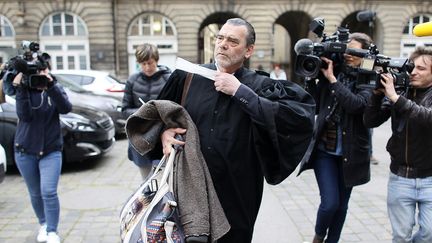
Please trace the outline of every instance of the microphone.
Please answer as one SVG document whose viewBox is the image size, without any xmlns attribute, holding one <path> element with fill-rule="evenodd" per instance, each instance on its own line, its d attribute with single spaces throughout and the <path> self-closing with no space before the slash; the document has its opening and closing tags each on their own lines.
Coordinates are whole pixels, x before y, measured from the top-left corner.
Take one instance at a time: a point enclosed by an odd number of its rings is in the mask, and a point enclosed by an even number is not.
<svg viewBox="0 0 432 243">
<path fill-rule="evenodd" d="M 432 21 L 430 22 L 428 22 L 416 25 L 413 30 L 414 35 L 418 37 L 431 36 L 432 36 Z"/>
<path fill-rule="evenodd" d="M 294 51 L 295 51 L 297 55 L 308 55 L 313 53 L 314 45 L 313 43 L 310 39 L 304 38 L 297 41 L 294 47 Z"/>
<path fill-rule="evenodd" d="M 358 22 L 367 22 L 375 20 L 376 12 L 369 10 L 365 10 L 357 13 L 356 18 Z"/>
</svg>

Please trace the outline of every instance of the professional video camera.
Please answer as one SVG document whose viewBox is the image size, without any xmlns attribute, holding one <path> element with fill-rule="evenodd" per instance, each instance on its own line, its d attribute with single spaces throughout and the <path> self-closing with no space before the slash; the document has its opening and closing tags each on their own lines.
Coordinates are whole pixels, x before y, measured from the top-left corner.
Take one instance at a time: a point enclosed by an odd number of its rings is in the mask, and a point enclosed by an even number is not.
<svg viewBox="0 0 432 243">
<path fill-rule="evenodd" d="M 320 43 L 315 43 L 308 39 L 300 39 L 295 45 L 294 49 L 297 55 L 295 66 L 295 73 L 298 75 L 309 79 L 317 76 L 319 72 L 320 68 L 326 68 L 327 64 L 321 61 L 320 57 L 323 56 L 333 60 L 335 64 L 343 63 L 343 56 L 341 55 L 347 51 L 347 45 L 349 34 L 349 29 L 342 27 L 338 27 L 337 31 L 331 36 L 327 36 L 323 31 L 325 26 L 324 19 L 320 18 L 315 18 L 308 27 L 313 32 L 320 38 L 322 38 Z"/>
<path fill-rule="evenodd" d="M 24 87 L 32 89 L 45 89 L 48 84 L 48 78 L 44 75 L 40 75 L 38 71 L 44 70 L 48 67 L 48 63 L 43 57 L 42 55 L 39 55 L 39 44 L 35 42 L 23 41 L 22 44 L 22 48 L 24 52 L 22 55 L 18 55 L 10 59 L 6 64 L 5 70 L 6 71 L 3 77 L 4 82 L 11 83 L 13 82 L 13 80 L 18 73 L 23 73 L 23 78 L 21 84 Z"/>
<path fill-rule="evenodd" d="M 405 90 L 409 87 L 409 75 L 412 71 L 415 65 L 406 58 L 393 58 L 379 54 L 378 48 L 374 45 L 370 45 L 372 46 L 366 52 L 358 51 L 354 54 L 357 56 L 363 58 L 361 66 L 357 70 L 358 74 L 357 79 L 357 87 L 381 88 L 383 87 L 380 81 L 382 73 L 389 73 L 393 76 L 394 80 L 394 86 L 396 91 L 399 92 Z"/>
</svg>

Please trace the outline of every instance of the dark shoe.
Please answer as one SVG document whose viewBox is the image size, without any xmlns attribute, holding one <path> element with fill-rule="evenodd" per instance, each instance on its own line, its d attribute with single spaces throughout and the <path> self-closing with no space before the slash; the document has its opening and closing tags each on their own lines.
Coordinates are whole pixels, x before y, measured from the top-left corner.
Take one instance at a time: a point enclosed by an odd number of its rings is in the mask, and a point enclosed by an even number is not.
<svg viewBox="0 0 432 243">
<path fill-rule="evenodd" d="M 324 241 L 324 237 L 323 237 L 316 235 L 315 235 L 313 239 L 312 243 L 323 243 Z"/>
</svg>

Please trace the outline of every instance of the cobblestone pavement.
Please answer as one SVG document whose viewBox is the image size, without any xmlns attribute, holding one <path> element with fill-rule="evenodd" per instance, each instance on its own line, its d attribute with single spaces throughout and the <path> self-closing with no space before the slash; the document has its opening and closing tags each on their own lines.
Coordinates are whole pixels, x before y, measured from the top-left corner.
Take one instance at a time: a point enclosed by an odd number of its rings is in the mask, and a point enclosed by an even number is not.
<svg viewBox="0 0 432 243">
<path fill-rule="evenodd" d="M 120 138 L 113 149 L 103 157 L 99 159 L 78 164 L 65 165 L 63 169 L 59 187 L 59 195 L 61 206 L 61 217 L 59 227 L 59 233 L 64 243 L 120 242 L 118 217 L 121 207 L 127 198 L 140 183 L 141 179 L 137 168 L 126 158 L 127 140 Z M 307 171 L 297 178 L 296 172 L 278 186 L 266 186 L 261 209 L 255 228 L 253 243 L 269 242 L 286 243 L 308 242 L 312 240 L 316 212 L 319 202 L 319 194 L 315 179 L 312 171 Z M 367 243 L 384 242 L 391 242 L 391 231 L 386 212 L 386 187 L 388 172 L 388 155 L 385 149 L 385 144 L 390 134 L 389 125 L 374 130 L 374 155 L 379 161 L 379 165 L 372 165 L 372 179 L 370 183 L 354 188 L 349 206 L 349 211 L 342 234 L 341 242 L 363 242 Z M 23 180 L 16 171 L 8 174 L 5 180 L 0 186 L 0 242 L 9 243 L 25 242 L 34 243 L 38 227 Z"/>
</svg>

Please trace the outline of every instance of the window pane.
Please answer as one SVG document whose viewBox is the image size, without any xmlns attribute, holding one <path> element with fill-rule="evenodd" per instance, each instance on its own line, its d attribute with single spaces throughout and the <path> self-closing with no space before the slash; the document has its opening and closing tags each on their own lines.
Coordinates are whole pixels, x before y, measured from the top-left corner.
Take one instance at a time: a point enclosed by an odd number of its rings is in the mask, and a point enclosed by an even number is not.
<svg viewBox="0 0 432 243">
<path fill-rule="evenodd" d="M 150 24 L 150 16 L 148 15 L 146 15 L 142 17 L 141 20 L 143 24 Z"/>
<path fill-rule="evenodd" d="M 86 58 L 86 56 L 81 55 L 80 57 L 79 55 L 80 69 L 83 70 L 87 69 Z"/>
<path fill-rule="evenodd" d="M 131 28 L 130 35 L 134 36 L 135 34 L 136 36 L 139 35 L 138 28 L 138 24 L 136 23 L 134 24 L 133 24 Z"/>
<path fill-rule="evenodd" d="M 429 17 L 425 16 L 423 16 L 423 23 L 428 22 L 429 22 Z"/>
<path fill-rule="evenodd" d="M 66 35 L 74 35 L 74 30 L 73 26 L 69 26 L 71 25 L 67 26 L 66 27 Z"/>
<path fill-rule="evenodd" d="M 60 45 L 46 45 L 45 48 L 46 51 L 61 50 L 62 50 L 62 46 Z"/>
<path fill-rule="evenodd" d="M 413 22 L 414 24 L 418 24 L 419 22 L 420 16 L 415 17 L 413 18 Z"/>
<path fill-rule="evenodd" d="M 75 69 L 75 60 L 74 56 L 68 56 L 68 69 Z"/>
<path fill-rule="evenodd" d="M 43 26 L 42 29 L 42 35 L 45 36 L 49 36 L 50 34 L 49 21 L 46 21 Z"/>
<path fill-rule="evenodd" d="M 405 26 L 403 32 L 405 34 L 409 34 L 409 27 L 407 26 Z"/>
<path fill-rule="evenodd" d="M 3 36 L 9 36 L 9 37 L 13 35 L 12 33 L 12 29 L 8 26 L 5 26 Z"/>
<path fill-rule="evenodd" d="M 150 28 L 149 26 L 143 26 L 142 31 L 142 35 L 151 35 Z"/>
<path fill-rule="evenodd" d="M 174 35 L 173 29 L 169 22 L 170 21 L 165 20 L 166 29 L 165 32 L 166 30 L 166 35 Z"/>
<path fill-rule="evenodd" d="M 56 35 L 62 35 L 61 26 L 53 26 L 53 34 Z"/>
<path fill-rule="evenodd" d="M 85 46 L 83 45 L 68 45 L 67 48 L 69 50 L 85 50 Z"/>
<path fill-rule="evenodd" d="M 73 23 L 73 16 L 68 14 L 65 14 L 65 23 L 69 24 L 67 23 Z"/>
<path fill-rule="evenodd" d="M 55 25 L 56 23 L 59 24 L 61 23 L 61 15 L 59 14 L 55 14 L 57 15 L 53 15 L 52 20 Z"/>
<path fill-rule="evenodd" d="M 80 22 L 82 21 L 78 21 L 77 26 L 77 31 L 78 31 L 77 35 L 81 36 L 85 36 L 86 34 L 85 28 L 83 24 L 83 23 Z"/>
<path fill-rule="evenodd" d="M 57 68 L 57 69 L 61 69 L 65 68 L 63 66 L 63 58 L 61 56 L 57 56 L 56 59 L 57 66 L 56 64 Z"/>
</svg>

